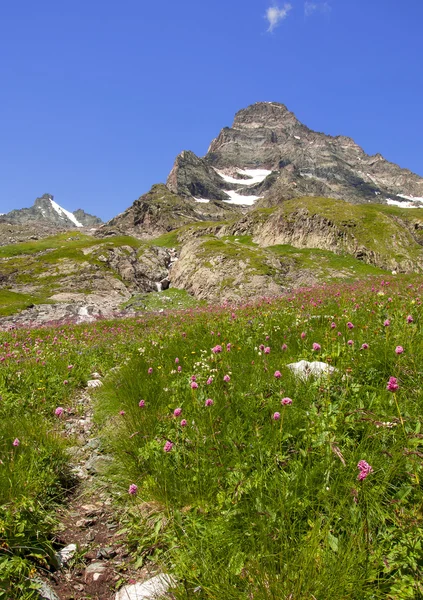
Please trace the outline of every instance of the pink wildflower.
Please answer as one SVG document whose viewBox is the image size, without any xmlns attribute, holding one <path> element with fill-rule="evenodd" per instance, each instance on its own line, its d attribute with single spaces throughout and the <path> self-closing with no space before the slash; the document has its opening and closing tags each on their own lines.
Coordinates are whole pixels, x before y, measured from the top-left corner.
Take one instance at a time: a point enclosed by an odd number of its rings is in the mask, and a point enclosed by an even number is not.
<svg viewBox="0 0 423 600">
<path fill-rule="evenodd" d="M 118 413 L 122 416 L 125 415 L 125 411 L 123 410 L 122 410 Z"/>
<path fill-rule="evenodd" d="M 178 364 L 179 363 L 179 359 L 177 356 L 175 359 L 175 364 Z"/>
<path fill-rule="evenodd" d="M 69 381 L 68 383 L 68 380 L 64 380 L 63 383 L 64 385 L 68 385 Z"/>
<path fill-rule="evenodd" d="M 196 375 L 192 375 L 191 377 L 191 381 L 196 381 Z"/>
<path fill-rule="evenodd" d="M 208 398 L 205 402 L 205 405 L 206 407 L 211 406 L 215 403 L 214 402 L 213 400 L 209 398 L 209 400 Z"/>
<path fill-rule="evenodd" d="M 210 376 L 207 380 L 206 384 L 209 385 L 213 383 L 213 378 L 211 377 Z"/>
<path fill-rule="evenodd" d="M 264 349 L 264 353 L 266 354 L 270 354 L 270 347 L 265 347 Z"/>
<path fill-rule="evenodd" d="M 165 453 L 166 452 L 170 452 L 171 451 L 173 447 L 173 443 L 172 442 L 168 440 L 165 444 L 163 449 Z"/>
<path fill-rule="evenodd" d="M 397 378 L 393 377 L 390 377 L 388 382 L 386 388 L 388 391 L 394 392 L 398 390 L 399 386 L 397 382 Z"/>
<path fill-rule="evenodd" d="M 68 365 L 67 369 L 68 367 L 68 370 L 70 370 L 74 368 L 73 365 Z"/>
<path fill-rule="evenodd" d="M 230 377 L 229 375 L 225 375 L 223 379 L 224 382 L 228 382 L 230 381 Z"/>
<path fill-rule="evenodd" d="M 231 350 L 231 343 L 227 343 L 226 348 L 226 349 L 229 353 Z"/>
<path fill-rule="evenodd" d="M 265 347 L 264 344 L 260 344 L 259 349 L 260 351 L 264 351 Z"/>
<path fill-rule="evenodd" d="M 369 345 L 367 343 L 363 343 L 361 347 L 362 350 L 365 350 L 369 348 Z"/>
<path fill-rule="evenodd" d="M 274 377 L 278 379 L 281 377 L 281 372 L 277 370 L 276 372 L 275 370 Z"/>
<path fill-rule="evenodd" d="M 138 486 L 136 484 L 132 484 L 129 486 L 128 493 L 131 495 L 136 495 L 138 490 Z"/>
<path fill-rule="evenodd" d="M 383 324 L 384 324 L 385 328 L 386 327 L 390 326 L 390 320 L 388 319 L 386 319 Z"/>
<path fill-rule="evenodd" d="M 14 442 L 13 440 L 13 445 L 14 447 L 18 447 L 20 444 L 20 440 L 17 438 L 15 438 Z"/>
<path fill-rule="evenodd" d="M 287 344 L 284 343 L 281 347 L 281 348 L 283 351 L 287 350 Z"/>
<path fill-rule="evenodd" d="M 300 336 L 302 338 L 300 339 L 305 339 L 306 335 L 305 331 L 304 333 L 303 331 Z"/>
<path fill-rule="evenodd" d="M 368 475 L 374 471 L 372 467 L 366 461 L 362 460 L 361 459 L 357 465 L 357 467 L 360 471 L 357 477 L 358 480 L 361 481 L 365 479 Z"/>
<path fill-rule="evenodd" d="M 186 427 L 187 425 L 187 421 L 186 419 L 182 419 L 180 423 L 181 427 Z"/>
<path fill-rule="evenodd" d="M 347 322 L 347 325 L 348 329 L 353 329 L 354 327 L 354 326 L 351 322 Z"/>
<path fill-rule="evenodd" d="M 395 353 L 399 355 L 400 354 L 402 354 L 404 352 L 404 348 L 401 346 L 397 346 L 395 349 Z"/>
<path fill-rule="evenodd" d="M 143 408 L 144 406 L 145 408 L 145 402 L 144 400 L 140 400 L 139 405 L 139 407 Z"/>
<path fill-rule="evenodd" d="M 61 417 L 64 411 L 65 410 L 61 407 L 57 407 L 55 410 L 55 414 L 57 417 Z"/>
<path fill-rule="evenodd" d="M 176 417 L 179 417 L 182 413 L 182 408 L 179 407 L 177 408 L 173 411 L 173 415 Z"/>
<path fill-rule="evenodd" d="M 222 351 L 222 346 L 220 345 L 216 345 L 216 346 L 212 348 L 212 352 L 215 354 L 223 352 Z"/>
<path fill-rule="evenodd" d="M 408 315 L 406 321 L 407 319 L 407 323 L 412 323 L 414 320 L 412 316 L 413 315 Z"/>
<path fill-rule="evenodd" d="M 282 399 L 281 402 L 282 405 L 291 405 L 292 403 L 292 399 L 288 397 L 286 397 Z"/>
<path fill-rule="evenodd" d="M 177 369 L 178 372 L 181 372 L 182 371 L 182 367 L 179 365 Z"/>
<path fill-rule="evenodd" d="M 198 388 L 198 384 L 194 381 L 195 382 L 191 382 L 191 387 L 192 389 L 196 389 Z"/>
<path fill-rule="evenodd" d="M 275 412 L 272 416 L 272 419 L 276 421 L 280 419 L 280 415 L 281 416 L 279 412 Z"/>
<path fill-rule="evenodd" d="M 316 343 L 313 343 L 312 347 L 313 351 L 319 351 L 321 350 L 321 346 L 320 344 L 315 342 Z"/>
<path fill-rule="evenodd" d="M 352 346 L 354 344 L 353 340 L 348 340 L 347 345 Z"/>
<path fill-rule="evenodd" d="M 153 369 L 151 366 L 148 370 L 148 374 L 152 374 L 153 373 Z"/>
<path fill-rule="evenodd" d="M 332 328 L 330 329 L 335 329 L 336 327 L 336 323 L 334 322 L 332 322 L 330 327 Z"/>
</svg>

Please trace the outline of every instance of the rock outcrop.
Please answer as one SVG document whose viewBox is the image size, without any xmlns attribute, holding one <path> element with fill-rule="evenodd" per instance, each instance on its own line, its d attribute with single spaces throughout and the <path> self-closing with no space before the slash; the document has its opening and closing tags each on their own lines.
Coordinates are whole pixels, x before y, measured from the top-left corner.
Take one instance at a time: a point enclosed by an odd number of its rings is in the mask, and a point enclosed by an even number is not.
<svg viewBox="0 0 423 600">
<path fill-rule="evenodd" d="M 240 207 L 233 207 L 222 201 L 215 201 L 204 203 L 197 202 L 192 198 L 187 198 L 174 193 L 166 186 L 162 184 L 155 184 L 150 191 L 139 198 L 125 211 L 108 222 L 97 231 L 96 236 L 103 237 L 117 233 L 134 236 L 143 239 L 150 239 L 192 223 L 208 221 L 222 221 L 242 215 Z"/>
</svg>

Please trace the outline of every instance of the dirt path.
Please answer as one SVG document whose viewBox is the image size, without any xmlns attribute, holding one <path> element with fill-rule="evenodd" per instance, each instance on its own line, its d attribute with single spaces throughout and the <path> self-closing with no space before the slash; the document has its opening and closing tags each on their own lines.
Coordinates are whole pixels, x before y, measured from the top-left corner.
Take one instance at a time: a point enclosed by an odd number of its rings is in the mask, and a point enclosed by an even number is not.
<svg viewBox="0 0 423 600">
<path fill-rule="evenodd" d="M 120 532 L 122 525 L 113 509 L 107 480 L 101 475 L 102 469 L 111 458 L 102 453 L 97 431 L 92 419 L 92 401 L 90 394 L 91 387 L 81 392 L 75 400 L 74 407 L 62 416 L 64 420 L 64 434 L 75 439 L 75 445 L 69 449 L 73 470 L 78 482 L 67 506 L 57 511 L 60 523 L 56 541 L 62 548 L 69 549 L 70 559 L 64 557 L 62 567 L 50 576 L 47 582 L 51 595 L 44 595 L 51 600 L 114 600 L 117 589 L 123 585 L 143 581 L 157 574 L 154 570 L 140 569 L 135 571 L 131 565 L 130 554 L 125 542 L 124 534 Z M 94 381 L 101 385 L 101 378 L 96 373 Z"/>
</svg>

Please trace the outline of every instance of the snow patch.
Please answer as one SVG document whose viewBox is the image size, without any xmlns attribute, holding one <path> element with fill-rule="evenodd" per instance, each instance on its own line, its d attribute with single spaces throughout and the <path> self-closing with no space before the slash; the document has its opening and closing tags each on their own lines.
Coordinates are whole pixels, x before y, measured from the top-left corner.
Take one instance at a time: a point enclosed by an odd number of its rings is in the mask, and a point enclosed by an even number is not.
<svg viewBox="0 0 423 600">
<path fill-rule="evenodd" d="M 301 140 L 301 137 L 299 136 L 294 135 L 294 138 L 298 140 Z"/>
<path fill-rule="evenodd" d="M 252 195 L 246 196 L 239 194 L 235 191 L 231 190 L 230 191 L 226 190 L 224 190 L 226 194 L 230 196 L 232 205 L 233 204 L 235 204 L 252 206 L 256 200 L 260 198 L 261 197 L 257 196 Z"/>
<path fill-rule="evenodd" d="M 260 169 L 241 169 L 237 168 L 236 172 L 240 174 L 248 177 L 248 179 L 237 179 L 226 174 L 222 171 L 215 169 L 216 173 L 225 181 L 230 183 L 234 183 L 239 185 L 250 186 L 262 182 L 267 176 L 271 174 L 272 170 Z"/>
<path fill-rule="evenodd" d="M 209 199 L 199 198 L 194 197 L 194 199 L 196 202 L 203 203 L 209 203 L 210 201 Z"/>
<path fill-rule="evenodd" d="M 414 201 L 418 201 L 423 202 L 423 198 L 414 198 L 412 199 L 414 200 L 410 202 L 397 201 L 389 198 L 386 200 L 388 205 L 392 205 L 401 207 L 402 208 L 421 208 L 421 206 L 412 203 Z"/>
<path fill-rule="evenodd" d="M 403 194 L 398 194 L 398 197 L 404 198 L 404 199 L 412 201 L 416 201 L 423 202 L 423 197 L 415 197 L 411 195 L 412 196 L 401 195 Z"/>
<path fill-rule="evenodd" d="M 66 218 L 68 219 L 78 227 L 83 227 L 83 224 L 78 221 L 74 215 L 70 212 L 66 210 L 61 207 L 55 202 L 50 198 L 50 201 L 53 208 L 59 216 L 61 218 Z"/>
</svg>

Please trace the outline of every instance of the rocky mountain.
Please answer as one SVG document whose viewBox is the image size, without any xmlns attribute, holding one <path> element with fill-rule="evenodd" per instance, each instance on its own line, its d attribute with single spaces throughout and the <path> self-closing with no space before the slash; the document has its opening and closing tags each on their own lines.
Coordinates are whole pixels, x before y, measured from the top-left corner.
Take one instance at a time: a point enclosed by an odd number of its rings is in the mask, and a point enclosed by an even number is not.
<svg viewBox="0 0 423 600">
<path fill-rule="evenodd" d="M 37 223 L 43 226 L 53 227 L 57 230 L 64 229 L 70 229 L 86 227 L 97 227 L 102 224 L 102 220 L 95 216 L 86 213 L 81 209 L 71 212 L 63 208 L 56 203 L 53 196 L 49 194 L 46 194 L 36 199 L 32 207 L 14 210 L 0 216 L 0 223 L 6 223 L 18 225 L 33 225 Z"/>
<path fill-rule="evenodd" d="M 165 185 L 153 186 L 152 190 L 135 201 L 129 209 L 108 223 L 100 236 L 109 230 L 129 233 L 141 238 L 157 235 L 191 222 L 212 221 L 233 218 L 254 208 L 277 206 L 288 199 L 317 196 L 343 200 L 355 204 L 369 203 L 395 205 L 404 208 L 423 207 L 423 178 L 386 160 L 379 154 L 370 156 L 350 138 L 343 136 L 334 137 L 313 131 L 303 124 L 284 105 L 272 102 L 259 102 L 237 112 L 232 127 L 225 127 L 211 143 L 206 155 L 200 158 L 190 151 L 183 151 L 176 159 Z"/>
<path fill-rule="evenodd" d="M 71 213 L 57 205 L 49 194 L 37 199 L 33 207 L 0 216 L 0 325 L 88 319 L 112 316 L 119 312 L 190 306 L 197 302 L 237 302 L 260 296 L 272 296 L 291 289 L 325 282 L 401 273 L 423 273 L 423 179 L 377 155 L 369 156 L 349 138 L 328 136 L 306 128 L 284 105 L 260 102 L 237 113 L 232 128 L 224 128 L 202 159 L 188 150 L 179 154 L 165 184 L 156 184 L 125 211 L 100 227 L 98 219 L 79 210 Z"/>
<path fill-rule="evenodd" d="M 117 234 L 132 235 L 141 239 L 150 239 L 188 224 L 225 220 L 242 215 L 242 209 L 238 206 L 230 206 L 227 202 L 215 200 L 203 203 L 197 201 L 191 197 L 183 197 L 174 193 L 165 184 L 155 184 L 150 191 L 139 198 L 128 209 L 99 228 L 95 235 L 102 237 Z"/>
<path fill-rule="evenodd" d="M 291 198 L 307 196 L 319 196 L 341 199 L 354 203 L 368 203 L 395 204 L 403 206 L 423 206 L 423 178 L 386 160 L 379 154 L 370 157 L 350 138 L 343 136 L 334 137 L 313 131 L 303 124 L 284 105 L 271 102 L 261 102 L 237 112 L 232 127 L 225 127 L 211 144 L 205 157 L 199 158 L 190 152 L 183 152 L 177 158 L 167 181 L 168 188 L 179 195 L 223 200 L 251 205 L 256 199 L 259 206 L 270 206 Z"/>
</svg>

